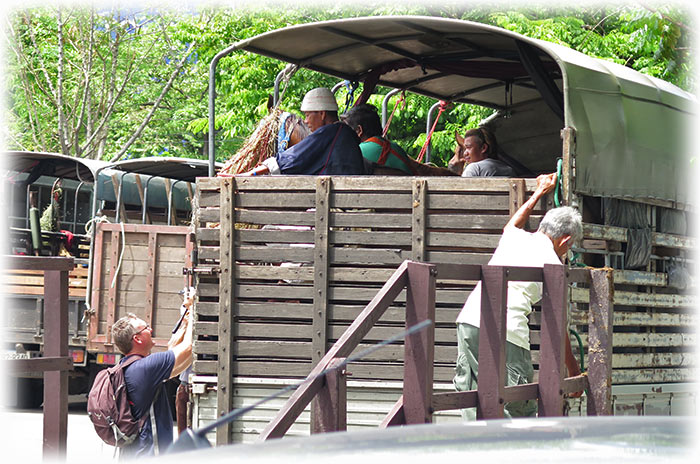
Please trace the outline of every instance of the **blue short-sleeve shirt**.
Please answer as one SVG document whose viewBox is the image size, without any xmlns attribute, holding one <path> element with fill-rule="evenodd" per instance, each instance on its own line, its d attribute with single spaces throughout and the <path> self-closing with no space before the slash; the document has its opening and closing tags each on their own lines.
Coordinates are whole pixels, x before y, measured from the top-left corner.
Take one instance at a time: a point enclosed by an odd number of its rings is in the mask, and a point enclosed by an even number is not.
<svg viewBox="0 0 700 464">
<path fill-rule="evenodd" d="M 157 391 L 161 390 L 154 404 L 159 450 L 162 454 L 173 442 L 173 421 L 164 381 L 169 380 L 175 361 L 175 356 L 172 350 L 149 355 L 127 367 L 125 371 L 125 378 L 127 389 L 127 394 L 131 407 L 132 412 L 137 419 L 149 413 L 150 408 Z M 153 437 L 151 427 L 151 421 L 149 417 L 141 430 L 139 439 L 123 449 L 124 455 L 133 456 L 154 455 Z"/>
</svg>

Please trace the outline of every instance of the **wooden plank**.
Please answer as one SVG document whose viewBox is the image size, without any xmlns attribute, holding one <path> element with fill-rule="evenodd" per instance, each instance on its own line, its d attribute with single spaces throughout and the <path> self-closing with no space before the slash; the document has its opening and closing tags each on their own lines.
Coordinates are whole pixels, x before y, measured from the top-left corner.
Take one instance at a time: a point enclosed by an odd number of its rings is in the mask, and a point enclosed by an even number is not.
<svg viewBox="0 0 700 464">
<path fill-rule="evenodd" d="M 575 187 L 574 165 L 576 137 L 576 130 L 572 127 L 565 127 L 560 134 L 563 142 L 562 155 L 562 166 L 561 179 L 562 183 L 563 205 L 572 205 L 573 196 Z"/>
<path fill-rule="evenodd" d="M 203 225 L 207 223 L 219 223 L 221 220 L 221 212 L 220 208 L 215 208 L 202 208 L 198 210 L 198 214 L 200 225 Z"/>
<path fill-rule="evenodd" d="M 655 312 L 651 313 L 645 312 L 628 312 L 616 310 L 613 316 L 613 326 L 638 327 L 672 327 L 685 328 L 693 326 L 697 323 L 698 319 L 697 315 L 693 313 L 675 313 Z M 580 311 L 573 311 L 571 320 L 573 324 L 582 325 L 588 324 L 588 314 Z M 535 316 L 532 322 L 538 322 Z"/>
<path fill-rule="evenodd" d="M 471 248 L 486 248 L 492 251 L 497 246 L 502 233 L 494 234 L 457 233 L 450 233 L 429 231 L 427 234 L 427 245 L 433 247 L 445 247 L 456 248 L 468 246 Z"/>
<path fill-rule="evenodd" d="M 567 302 L 567 280 L 565 266 L 559 265 L 545 264 L 543 271 L 543 284 L 541 333 L 538 400 L 538 416 L 545 417 L 554 417 L 563 415 L 564 398 L 563 383 L 565 376 L 565 345 L 567 338 L 566 308 Z"/>
<path fill-rule="evenodd" d="M 666 273 L 640 271 L 624 270 L 613 270 L 613 280 L 615 284 L 626 284 L 663 287 L 667 286 L 668 280 Z"/>
<path fill-rule="evenodd" d="M 507 191 L 508 187 L 508 179 L 500 178 L 477 178 L 441 177 L 427 177 L 428 189 L 432 191 L 498 192 Z M 276 176 L 272 177 L 260 176 L 254 177 L 238 178 L 239 188 L 241 192 L 252 190 L 314 190 L 315 176 Z M 377 176 L 362 177 L 346 176 L 337 176 L 333 182 L 337 184 L 334 188 L 339 191 L 368 191 L 372 192 L 377 190 Z M 395 176 L 383 176 L 381 180 L 383 189 L 388 190 L 411 192 L 411 177 Z M 203 183 L 198 179 L 198 184 L 213 190 L 220 179 L 207 180 Z M 533 191 L 536 185 L 534 179 L 525 179 L 529 192 Z"/>
<path fill-rule="evenodd" d="M 428 198 L 429 207 L 431 211 L 438 210 L 457 210 L 498 211 L 505 215 L 509 209 L 509 199 L 507 195 L 501 194 L 486 195 L 478 194 L 440 194 L 431 192 Z M 502 193 L 507 193 L 507 189 Z M 536 210 L 541 209 L 536 207 Z"/>
<path fill-rule="evenodd" d="M 524 179 L 514 179 L 510 181 L 509 198 L 509 216 L 513 216 L 515 214 L 525 201 L 525 197 L 526 185 Z M 524 228 L 527 230 L 528 229 L 527 222 Z"/>
<path fill-rule="evenodd" d="M 432 406 L 434 367 L 435 326 L 434 322 L 422 331 L 410 335 L 405 337 L 403 398 L 404 402 L 403 414 L 406 424 L 432 423 Z M 435 321 L 435 282 L 436 268 L 431 265 L 413 262 L 408 262 L 408 271 L 407 300 L 406 307 L 406 330 L 425 321 Z"/>
<path fill-rule="evenodd" d="M 644 348 L 663 347 L 683 348 L 688 347 L 695 348 L 697 341 L 697 335 L 693 333 L 621 333 L 615 332 L 613 335 L 613 346 L 619 348 L 635 348 L 640 347 Z M 580 334 L 584 346 L 588 346 L 588 337 L 586 333 Z M 533 340 L 538 340 L 534 336 Z"/>
<path fill-rule="evenodd" d="M 73 258 L 44 257 L 26 256 L 5 256 L 5 269 L 22 270 L 41 270 L 46 271 L 61 270 L 70 271 L 74 269 L 75 265 Z"/>
<path fill-rule="evenodd" d="M 616 353 L 612 355 L 612 363 L 613 369 L 657 368 L 666 367 L 686 367 L 691 368 L 697 365 L 698 359 L 696 353 L 689 352 L 683 353 L 648 353 L 618 354 Z"/>
<path fill-rule="evenodd" d="M 330 227 L 359 227 L 399 228 L 410 229 L 410 216 L 406 214 L 373 212 L 330 212 Z M 310 226 L 314 226 L 314 212 L 306 211 L 244 210 L 236 210 L 236 221 L 244 223 Z"/>
<path fill-rule="evenodd" d="M 68 318 L 68 269 L 73 267 L 72 261 L 66 270 L 46 270 L 45 275 L 44 316 L 44 356 L 51 358 L 63 358 L 68 357 L 68 333 L 69 329 Z M 44 389 L 43 452 L 44 460 L 59 458 L 64 459 L 66 450 L 68 411 L 68 372 L 65 370 L 44 372 Z"/>
<path fill-rule="evenodd" d="M 698 372 L 698 368 L 651 368 L 649 369 L 631 369 L 613 370 L 612 375 L 612 381 L 614 385 L 623 384 L 646 383 L 687 382 L 694 382 L 697 378 Z"/>
<path fill-rule="evenodd" d="M 100 296 L 99 290 L 103 277 L 103 264 L 96 261 L 92 268 L 93 273 L 89 306 L 89 312 L 88 340 L 87 344 L 88 348 L 92 348 L 92 339 L 98 335 L 99 327 L 99 315 L 96 308 L 99 308 Z M 94 256 L 102 256 L 104 251 L 104 246 L 105 234 L 99 223 L 95 223 Z"/>
<path fill-rule="evenodd" d="M 237 368 L 240 377 L 270 377 L 274 378 L 285 377 L 301 378 L 314 375 L 311 363 L 270 361 L 258 362 L 251 362 L 247 360 L 239 360 Z M 375 363 L 352 363 L 346 368 L 351 380 L 358 380 L 365 379 L 369 380 L 378 379 L 384 379 L 388 381 L 402 381 L 404 374 L 403 366 L 399 364 Z M 454 364 L 447 366 L 434 366 L 434 378 L 436 382 L 450 382 L 454 376 Z M 275 424 L 267 425 L 272 428 Z M 206 361 L 198 361 L 201 363 Z"/>
<path fill-rule="evenodd" d="M 587 409 L 589 415 L 612 415 L 611 389 L 613 340 L 613 295 L 614 289 L 611 269 L 591 270 L 592 281 L 590 293 L 589 320 L 588 374 L 589 382 L 589 389 L 587 397 Z"/>
<path fill-rule="evenodd" d="M 328 316 L 327 312 L 328 300 L 329 221 L 330 201 L 332 186 L 330 177 L 324 176 L 316 179 L 316 194 L 314 240 L 313 302 L 312 326 L 312 354 L 311 359 L 314 364 L 318 363 L 325 354 L 328 337 Z M 312 422 L 319 418 L 317 409 L 312 407 Z"/>
<path fill-rule="evenodd" d="M 312 341 L 313 327 L 309 324 L 250 322 L 244 321 L 237 324 L 236 338 L 263 340 Z M 362 339 L 365 343 L 378 342 L 399 334 L 402 329 L 394 327 L 381 327 L 375 326 L 368 330 Z M 197 321 L 194 326 L 195 332 L 199 335 L 217 335 L 220 323 Z M 445 328 L 437 327 L 435 331 L 435 341 L 439 343 L 453 343 L 455 338 L 454 329 L 449 327 Z M 342 339 L 345 333 L 351 326 L 339 326 L 333 325 L 329 326 L 328 337 L 330 342 Z"/>
<path fill-rule="evenodd" d="M 682 308 L 687 307 L 689 308 L 697 306 L 697 299 L 695 295 L 683 295 L 642 293 L 616 290 L 614 294 L 614 304 L 617 306 L 637 306 L 655 308 Z M 587 289 L 577 288 L 572 288 L 571 295 L 572 302 L 577 303 L 588 303 L 589 299 L 589 293 Z"/>
<path fill-rule="evenodd" d="M 623 242 L 627 242 L 627 229 L 621 227 L 584 223 L 583 231 L 585 238 L 605 240 Z M 657 232 L 652 232 L 652 245 L 687 250 L 689 251 L 695 249 L 696 244 L 694 238 L 669 234 L 665 234 Z"/>
<path fill-rule="evenodd" d="M 222 180 L 220 194 L 221 216 L 221 231 L 220 236 L 221 244 L 220 267 L 221 271 L 218 292 L 220 304 L 220 312 L 215 334 L 219 341 L 218 366 L 217 372 L 219 393 L 217 397 L 217 416 L 221 416 L 233 409 L 233 400 L 234 390 L 232 384 L 232 377 L 237 374 L 235 359 L 235 351 L 234 340 L 236 327 L 235 322 L 235 285 L 234 274 L 235 256 L 233 212 L 234 206 L 235 178 Z M 231 444 L 232 425 L 228 423 L 219 427 L 216 432 L 216 441 L 217 445 Z M 195 333 L 201 333 L 197 328 L 201 326 L 202 322 L 195 322 Z M 195 372 L 200 374 L 195 367 Z"/>
<path fill-rule="evenodd" d="M 271 191 L 247 192 L 240 191 L 234 198 L 236 208 L 253 208 L 276 209 L 282 208 L 289 209 L 295 208 L 298 209 L 314 208 L 315 196 L 314 191 L 304 192 L 299 191 L 287 192 L 283 195 L 278 192 Z"/>
<path fill-rule="evenodd" d="M 116 320 L 117 306 L 117 296 L 119 289 L 119 280 L 117 277 L 119 266 L 120 240 L 120 234 L 115 231 L 111 231 L 110 272 L 108 276 L 108 296 L 107 315 L 106 320 L 108 329 L 112 327 Z M 111 343 L 112 337 L 111 330 L 107 330 L 106 339 L 108 343 Z"/>
<path fill-rule="evenodd" d="M 42 287 L 32 286 L 10 285 L 2 285 L 0 287 L 3 293 L 9 294 L 20 295 L 33 295 L 40 296 L 44 294 L 43 285 Z M 69 297 L 83 297 L 87 296 L 87 290 L 78 288 L 69 288 Z"/>
<path fill-rule="evenodd" d="M 426 222 L 427 200 L 426 181 L 423 179 L 414 179 L 412 183 L 412 220 L 410 240 L 411 248 L 411 259 L 415 261 L 425 261 L 426 239 Z"/>
<path fill-rule="evenodd" d="M 245 262 L 255 261 L 271 263 L 288 262 L 296 262 L 313 263 L 313 247 L 292 247 L 281 245 L 271 245 L 269 246 L 236 246 L 236 255 L 238 260 Z M 207 252 L 206 259 L 215 259 L 218 257 Z"/>
<path fill-rule="evenodd" d="M 312 230 L 289 230 L 271 229 L 267 230 L 257 229 L 237 229 L 234 234 L 234 239 L 237 245 L 244 243 L 262 243 L 309 244 L 313 243 L 314 233 Z"/>
<path fill-rule="evenodd" d="M 157 252 L 158 248 L 158 235 L 155 233 L 149 233 L 148 260 L 151 271 L 146 275 L 145 302 L 145 316 L 144 321 L 151 325 L 153 324 L 154 306 L 156 294 L 155 281 L 155 274 L 154 270 L 159 268 L 159 264 Z"/>
<path fill-rule="evenodd" d="M 237 350 L 239 357 L 263 362 L 273 359 L 280 360 L 285 359 L 310 361 L 310 342 L 274 339 L 270 340 L 253 339 L 237 341 Z M 400 344 L 393 344 L 369 354 L 363 359 L 369 361 L 394 362 L 401 366 L 404 359 L 404 347 Z M 451 364 L 456 358 L 456 347 L 452 346 L 436 345 L 434 350 L 436 363 Z M 203 340 L 195 342 L 198 347 L 197 352 L 203 354 L 217 354 L 217 342 Z M 357 354 L 373 346 L 373 344 L 360 343 L 353 353 Z"/>
<path fill-rule="evenodd" d="M 323 433 L 347 430 L 347 376 L 344 368 L 338 368 L 327 373 L 324 377 L 324 385 L 314 399 L 311 405 L 311 434 Z M 343 358 L 331 360 L 328 366 L 329 369 L 342 365 L 346 360 Z"/>
<path fill-rule="evenodd" d="M 507 285 L 505 268 L 501 266 L 483 266 L 482 271 L 482 286 L 480 316 L 480 339 L 478 351 L 478 357 L 480 366 L 477 396 L 478 396 L 477 419 L 494 419 L 503 417 L 505 375 L 506 306 L 506 299 Z M 490 368 L 484 370 L 485 365 Z"/>
</svg>

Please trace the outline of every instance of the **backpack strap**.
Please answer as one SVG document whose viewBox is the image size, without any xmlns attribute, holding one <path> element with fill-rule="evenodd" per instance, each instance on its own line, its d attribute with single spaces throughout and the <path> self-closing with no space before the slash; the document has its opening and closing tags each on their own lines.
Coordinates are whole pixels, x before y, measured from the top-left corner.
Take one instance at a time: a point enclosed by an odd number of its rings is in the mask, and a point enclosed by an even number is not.
<svg viewBox="0 0 700 464">
<path fill-rule="evenodd" d="M 409 170 L 413 175 L 417 175 L 416 174 L 415 170 L 404 156 L 403 156 L 391 148 L 391 143 L 389 140 L 375 136 L 368 139 L 367 141 L 375 143 L 381 146 L 382 150 L 376 164 L 384 166 L 386 162 L 389 155 L 390 154 L 394 156 L 402 162 Z"/>
<path fill-rule="evenodd" d="M 322 168 L 319 172 L 318 175 L 322 175 L 325 170 L 329 161 L 334 148 L 336 142 L 342 128 L 343 123 L 338 122 L 334 124 L 338 124 L 338 128 L 330 146 L 328 153 L 328 155 L 323 167 Z"/>
<path fill-rule="evenodd" d="M 152 436 L 154 447 L 154 455 L 157 456 L 159 455 L 159 447 L 157 433 L 157 426 L 156 422 L 154 409 L 154 405 L 164 385 L 160 385 L 162 386 L 157 390 L 153 400 L 150 406 L 150 413 L 149 411 L 150 416 L 152 432 Z"/>
</svg>

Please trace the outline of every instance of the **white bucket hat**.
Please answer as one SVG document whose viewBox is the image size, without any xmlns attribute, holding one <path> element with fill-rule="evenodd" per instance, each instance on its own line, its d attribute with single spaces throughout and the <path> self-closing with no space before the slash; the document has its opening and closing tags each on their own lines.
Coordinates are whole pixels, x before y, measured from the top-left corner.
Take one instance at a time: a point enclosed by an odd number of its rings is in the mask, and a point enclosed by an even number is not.
<svg viewBox="0 0 700 464">
<path fill-rule="evenodd" d="M 321 87 L 323 88 L 316 88 L 306 93 L 301 104 L 300 108 L 302 112 L 311 111 L 338 111 L 338 106 L 334 96 L 330 89 Z"/>
</svg>

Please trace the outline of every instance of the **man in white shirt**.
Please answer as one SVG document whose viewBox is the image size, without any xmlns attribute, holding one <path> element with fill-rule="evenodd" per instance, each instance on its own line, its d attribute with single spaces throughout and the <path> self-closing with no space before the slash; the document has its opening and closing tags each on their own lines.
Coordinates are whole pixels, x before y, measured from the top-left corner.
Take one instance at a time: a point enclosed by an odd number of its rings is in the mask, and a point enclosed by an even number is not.
<svg viewBox="0 0 700 464">
<path fill-rule="evenodd" d="M 580 214 L 572 207 L 563 207 L 550 210 L 541 221 L 538 231 L 531 234 L 523 229 L 531 213 L 540 199 L 555 188 L 556 174 L 538 176 L 537 187 L 531 198 L 521 206 L 506 225 L 498 246 L 488 264 L 493 265 L 533 267 L 542 267 L 546 264 L 559 264 L 570 248 L 582 235 L 582 222 Z M 510 386 L 533 382 L 534 373 L 530 353 L 528 318 L 533 306 L 542 298 L 542 282 L 509 282 L 507 292 L 506 385 Z M 468 298 L 457 319 L 458 355 L 453 383 L 459 392 L 477 389 L 478 367 L 478 341 L 481 301 L 481 282 L 479 282 Z M 531 400 L 507 403 L 504 408 L 505 417 L 533 416 L 537 410 L 536 401 Z M 581 374 L 567 337 L 566 366 L 571 376 Z M 476 418 L 475 408 L 461 410 L 463 417 L 469 421 Z"/>
</svg>

